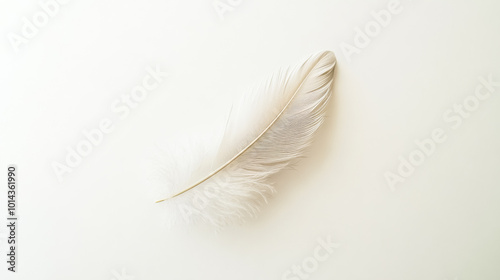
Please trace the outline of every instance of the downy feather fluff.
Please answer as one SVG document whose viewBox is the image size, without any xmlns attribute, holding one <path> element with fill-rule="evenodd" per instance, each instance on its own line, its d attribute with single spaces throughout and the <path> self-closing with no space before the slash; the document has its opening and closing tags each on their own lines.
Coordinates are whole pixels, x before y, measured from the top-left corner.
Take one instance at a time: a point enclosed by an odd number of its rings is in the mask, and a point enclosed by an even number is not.
<svg viewBox="0 0 500 280">
<path fill-rule="evenodd" d="M 325 108 L 330 97 L 336 59 L 332 52 L 326 51 L 312 56 L 299 66 L 278 72 L 264 85 L 249 93 L 233 106 L 227 123 L 222 125 L 223 133 L 214 137 L 215 141 L 209 141 L 205 138 L 194 141 L 188 147 L 171 149 L 161 166 L 163 188 L 157 202 L 167 210 L 171 223 L 184 222 L 188 223 L 203 222 L 220 227 L 256 216 L 260 208 L 275 191 L 269 177 L 288 166 L 301 156 L 324 119 Z"/>
</svg>

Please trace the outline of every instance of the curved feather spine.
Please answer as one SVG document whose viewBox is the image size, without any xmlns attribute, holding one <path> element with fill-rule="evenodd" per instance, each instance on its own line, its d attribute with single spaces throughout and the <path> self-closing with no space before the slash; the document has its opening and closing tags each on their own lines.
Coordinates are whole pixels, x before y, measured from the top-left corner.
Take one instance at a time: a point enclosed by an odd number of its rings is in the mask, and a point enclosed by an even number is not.
<svg viewBox="0 0 500 280">
<path fill-rule="evenodd" d="M 166 198 L 156 201 L 156 203 L 162 202 L 167 200 L 178 196 L 192 189 L 201 184 L 225 168 L 233 162 L 254 145 L 276 122 L 280 118 L 283 113 L 289 106 L 294 99 L 297 94 L 300 90 L 302 86 L 309 76 L 315 65 L 313 65 L 307 72 L 306 76 L 301 82 L 286 105 L 266 128 L 249 144 L 237 154 L 223 165 L 190 187 L 168 198 Z M 319 60 L 329 53 L 325 52 L 320 56 Z"/>
</svg>

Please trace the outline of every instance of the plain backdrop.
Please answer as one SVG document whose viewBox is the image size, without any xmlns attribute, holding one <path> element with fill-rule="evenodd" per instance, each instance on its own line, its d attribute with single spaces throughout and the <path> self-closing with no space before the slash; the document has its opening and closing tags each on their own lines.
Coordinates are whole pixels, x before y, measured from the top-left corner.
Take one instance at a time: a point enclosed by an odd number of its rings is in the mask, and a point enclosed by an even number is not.
<svg viewBox="0 0 500 280">
<path fill-rule="evenodd" d="M 400 0 L 401 11 L 378 31 L 374 25 L 369 41 L 349 56 L 343 50 L 347 44 L 356 48 L 357 28 L 364 30 L 381 10 L 388 8 L 389 1 L 286 0 L 222 1 L 143 0 L 69 1 L 15 51 L 11 42 L 12 34 L 22 35 L 23 26 L 42 10 L 39 1 L 0 1 L 0 153 L 0 212 L 6 214 L 7 164 L 18 165 L 18 273 L 7 272 L 5 219 L 0 226 L 0 278 L 29 280 L 86 279 L 126 280 L 199 279 L 280 280 L 295 265 L 311 264 L 320 239 L 330 238 L 340 245 L 327 258 L 308 270 L 307 279 L 376 280 L 496 280 L 500 278 L 500 132 L 500 86 L 486 99 L 479 102 L 458 127 L 443 117 L 454 106 L 472 98 L 482 76 L 500 80 L 500 6 L 497 1 L 420 1 Z M 338 58 L 333 93 L 326 120 L 308 154 L 295 168 L 274 178 L 278 192 L 257 218 L 237 226 L 228 227 L 217 233 L 209 227 L 169 228 L 163 223 L 164 214 L 151 195 L 152 181 L 147 167 L 154 147 L 195 132 L 217 129 L 225 120 L 233 100 L 280 68 L 298 63 L 310 55 L 323 50 L 333 50 Z M 114 128 L 60 183 L 51 165 L 64 162 L 70 148 L 84 140 L 83 131 L 95 129 L 103 119 L 111 120 Z M 397 174 L 401 160 L 418 149 L 415 142 L 430 137 L 433 129 L 443 129 L 446 137 L 413 173 L 391 189 L 384 175 L 390 172 Z M 111 107 L 125 96 L 156 66 L 170 75 L 123 119 Z M 229 5 L 221 17 L 213 5 Z"/>
</svg>

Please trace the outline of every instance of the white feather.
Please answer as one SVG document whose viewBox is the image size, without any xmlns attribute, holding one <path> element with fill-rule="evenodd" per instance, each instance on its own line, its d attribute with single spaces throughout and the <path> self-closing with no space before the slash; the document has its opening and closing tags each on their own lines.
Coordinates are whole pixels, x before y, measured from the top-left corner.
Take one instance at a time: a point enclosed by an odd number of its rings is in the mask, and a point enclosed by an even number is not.
<svg viewBox="0 0 500 280">
<path fill-rule="evenodd" d="M 233 106 L 231 114 L 220 137 L 212 137 L 216 140 L 199 139 L 183 150 L 176 148 L 172 149 L 161 166 L 164 188 L 159 203 L 167 209 L 171 222 L 204 222 L 219 227 L 256 216 L 260 207 L 275 190 L 268 178 L 272 175 L 282 170 L 303 154 L 305 148 L 310 144 L 314 134 L 323 121 L 326 105 L 330 97 L 336 58 L 330 51 L 319 53 L 311 57 L 298 67 L 279 72 L 266 85 L 247 95 L 238 103 Z"/>
</svg>

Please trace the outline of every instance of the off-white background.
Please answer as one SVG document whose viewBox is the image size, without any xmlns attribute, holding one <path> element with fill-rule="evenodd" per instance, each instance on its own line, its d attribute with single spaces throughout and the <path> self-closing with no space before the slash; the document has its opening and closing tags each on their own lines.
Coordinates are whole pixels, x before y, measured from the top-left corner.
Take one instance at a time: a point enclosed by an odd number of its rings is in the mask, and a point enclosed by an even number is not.
<svg viewBox="0 0 500 280">
<path fill-rule="evenodd" d="M 116 273 L 123 273 L 137 280 L 174 279 L 200 279 L 279 280 L 288 269 L 313 255 L 318 239 L 330 236 L 341 245 L 308 279 L 377 280 L 495 280 L 500 278 L 500 169 L 500 88 L 454 131 L 441 114 L 473 93 L 480 77 L 490 74 L 500 81 L 500 7 L 496 1 L 401 1 L 403 11 L 349 62 L 339 49 L 342 42 L 353 44 L 355 27 L 363 28 L 372 18 L 370 12 L 386 9 L 388 1 L 352 1 L 244 0 L 220 20 L 210 1 L 117 1 L 71 1 L 16 54 L 7 38 L 9 32 L 20 33 L 23 17 L 31 18 L 40 8 L 38 1 L 0 1 L 0 145 L 1 217 L 6 213 L 6 167 L 14 162 L 19 168 L 19 274 L 8 273 L 2 256 L 0 278 L 29 280 L 80 279 L 117 279 Z M 297 62 L 320 50 L 335 50 L 338 59 L 333 96 L 327 119 L 307 157 L 294 170 L 283 173 L 276 180 L 279 192 L 258 218 L 240 226 L 229 227 L 216 234 L 209 228 L 167 229 L 162 222 L 161 210 L 148 194 L 152 185 L 144 167 L 151 155 L 150 150 L 157 143 L 196 131 L 217 128 L 227 114 L 233 99 L 277 69 Z M 60 183 L 50 165 L 54 161 L 63 162 L 68 145 L 73 147 L 83 139 L 82 130 L 96 128 L 102 118 L 112 118 L 116 129 Z M 413 175 L 391 192 L 383 176 L 386 171 L 396 172 L 400 155 L 405 157 L 416 148 L 414 141 L 428 137 L 434 128 L 443 128 L 448 137 Z M 159 66 L 171 75 L 122 121 L 111 110 L 111 103 L 139 83 L 146 74 L 145 68 Z M 3 221 L 1 255 L 5 256 L 5 229 Z"/>
</svg>

